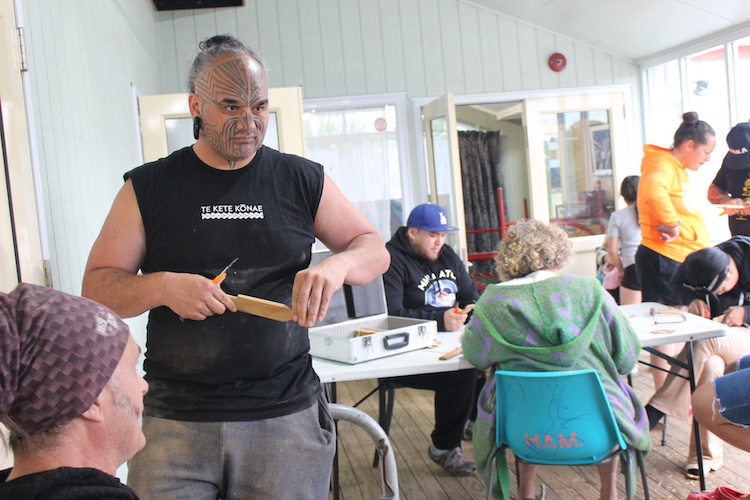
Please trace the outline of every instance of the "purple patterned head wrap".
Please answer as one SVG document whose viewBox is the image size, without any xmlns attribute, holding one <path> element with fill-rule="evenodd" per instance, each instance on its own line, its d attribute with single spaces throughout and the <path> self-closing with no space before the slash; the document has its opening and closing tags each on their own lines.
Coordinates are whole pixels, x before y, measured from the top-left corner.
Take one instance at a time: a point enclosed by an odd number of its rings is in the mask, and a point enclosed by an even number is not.
<svg viewBox="0 0 750 500">
<path fill-rule="evenodd" d="M 70 295 L 45 287 L 21 283 L 10 294 L 0 293 L 0 415 L 7 415 L 23 430 L 30 435 L 37 434 L 68 422 L 82 414 L 90 407 L 109 381 L 124 352 L 129 336 L 129 329 L 123 321 L 107 308 L 90 300 Z"/>
</svg>

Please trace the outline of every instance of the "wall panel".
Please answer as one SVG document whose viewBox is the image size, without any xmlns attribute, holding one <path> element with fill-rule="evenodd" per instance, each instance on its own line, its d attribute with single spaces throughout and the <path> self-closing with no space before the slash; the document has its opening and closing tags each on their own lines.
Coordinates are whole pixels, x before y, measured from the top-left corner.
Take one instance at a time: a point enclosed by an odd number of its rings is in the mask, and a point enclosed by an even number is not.
<svg viewBox="0 0 750 500">
<path fill-rule="evenodd" d="M 575 51 L 575 43 L 570 39 L 558 36 L 556 36 L 555 52 L 560 53 L 566 56 L 566 69 L 559 73 L 559 84 L 561 88 L 569 88 L 576 87 L 578 83 L 576 76 L 576 69 L 578 65 L 578 61 L 576 57 L 574 57 Z M 549 57 L 547 57 L 548 62 Z"/>
<path fill-rule="evenodd" d="M 445 64 L 456 66 L 459 61 L 451 60 L 445 56 L 443 47 L 446 42 L 440 32 L 439 27 L 440 20 L 437 0 L 419 0 L 419 17 L 411 21 L 420 24 L 422 38 L 421 42 L 423 53 L 423 59 L 419 64 L 423 67 L 425 74 L 425 81 L 427 96 L 438 96 L 451 91 L 445 78 Z M 411 25 L 408 20 L 404 20 L 407 25 Z"/>
<path fill-rule="evenodd" d="M 537 67 L 539 72 L 541 89 L 550 89 L 561 87 L 560 81 L 561 73 L 555 72 L 550 69 L 548 64 L 549 56 L 557 52 L 556 37 L 551 33 L 537 30 L 536 34 L 537 48 Z"/>
<path fill-rule="evenodd" d="M 541 77 L 540 70 L 542 61 L 539 60 L 539 54 L 536 30 L 529 25 L 519 24 L 517 27 L 520 66 L 522 89 L 528 89 L 532 88 L 537 89 L 541 88 Z"/>
<path fill-rule="evenodd" d="M 484 89 L 490 88 L 503 89 L 503 76 L 504 68 L 501 60 L 500 41 L 497 25 L 497 19 L 493 16 L 487 16 L 485 11 L 477 10 L 479 37 L 479 48 L 481 55 L 481 61 Z"/>
<path fill-rule="evenodd" d="M 303 97 L 325 97 L 331 95 L 347 95 L 345 75 L 345 71 L 340 12 L 338 6 L 338 0 L 320 0 L 316 2 L 309 2 L 318 4 L 318 21 L 320 25 L 323 66 L 317 70 L 323 72 L 325 85 L 321 88 L 314 88 L 307 89 L 307 81 L 303 89 Z"/>
<path fill-rule="evenodd" d="M 575 53 L 571 55 L 577 59 L 576 69 L 577 85 L 580 86 L 592 86 L 596 84 L 594 65 L 594 59 L 593 55 L 594 49 L 589 46 L 580 44 L 575 44 Z"/>
<path fill-rule="evenodd" d="M 593 52 L 594 58 L 594 68 L 596 85 L 609 85 L 614 83 L 612 61 L 612 57 L 608 54 L 597 51 Z"/>
<path fill-rule="evenodd" d="M 304 80 L 304 68 L 306 62 L 303 57 L 304 47 L 309 44 L 314 46 L 319 40 L 315 39 L 311 40 L 302 38 L 300 30 L 300 15 L 297 0 L 277 0 L 278 24 L 278 34 L 281 51 L 285 86 L 301 86 Z"/>
<path fill-rule="evenodd" d="M 35 160 L 38 165 L 53 282 L 55 288 L 71 293 L 80 293 L 81 281 L 89 250 L 100 229 L 116 193 L 122 185 L 122 174 L 136 166 L 139 160 L 133 88 L 145 93 L 156 93 L 161 89 L 160 48 L 165 45 L 167 51 L 175 51 L 175 43 L 160 36 L 154 11 L 149 0 L 111 0 L 99 2 L 80 0 L 69 3 L 25 0 L 20 5 L 29 59 L 29 77 L 31 125 L 35 146 Z M 163 33 L 168 38 L 173 25 L 171 19 Z M 183 31 L 194 37 L 194 27 Z M 185 19 L 194 24 L 192 16 Z"/>
<path fill-rule="evenodd" d="M 196 44 L 205 39 L 215 35 L 224 33 L 218 27 L 217 9 L 201 9 L 193 11 L 193 18 L 195 33 L 195 37 Z M 197 45 L 192 47 L 194 54 L 197 49 Z"/>
<path fill-rule="evenodd" d="M 237 17 L 237 35 L 265 58 L 271 71 L 270 85 L 278 87 L 302 85 L 304 97 L 332 97 L 405 91 L 410 98 L 437 96 L 450 92 L 458 95 L 616 84 L 638 84 L 633 63 L 585 44 L 499 14 L 466 0 L 250 0 L 243 7 L 186 12 L 183 16 L 217 16 L 215 24 L 222 33 L 231 28 L 229 11 Z M 175 43 L 191 44 L 176 13 L 170 18 L 158 17 L 159 32 L 176 32 Z M 551 72 L 546 63 L 553 52 L 563 52 L 568 60 L 568 69 L 558 74 Z M 182 91 L 172 86 L 179 79 L 165 78 L 163 93 Z M 174 50 L 164 47 L 165 67 L 172 65 Z M 202 21 L 202 26 L 212 25 Z"/>
<path fill-rule="evenodd" d="M 247 3 L 250 8 L 256 5 L 258 37 L 258 43 L 256 51 L 265 59 L 266 63 L 270 69 L 269 78 L 269 85 L 272 87 L 294 86 L 295 84 L 284 85 L 287 80 L 284 71 L 284 56 L 281 43 L 278 11 L 279 7 L 277 1 L 252 1 Z"/>
<path fill-rule="evenodd" d="M 187 77 L 187 69 L 184 74 L 185 76 L 181 81 L 180 79 L 184 72 L 178 67 L 177 46 L 171 12 L 158 12 L 157 17 L 160 21 L 158 33 L 160 53 L 161 51 L 160 64 L 160 73 L 162 85 L 166 88 L 177 89 L 172 92 L 183 92 L 187 91 L 185 84 Z"/>
<path fill-rule="evenodd" d="M 364 64 L 365 86 L 367 94 L 378 94 L 387 92 L 386 77 L 386 64 L 383 46 L 383 38 L 386 34 L 381 23 L 379 6 L 377 2 L 362 2 L 360 8 L 362 51 Z"/>
<path fill-rule="evenodd" d="M 175 51 L 176 63 L 179 73 L 178 77 L 179 87 L 178 93 L 184 91 L 191 63 L 198 49 L 198 43 L 206 37 L 196 32 L 195 18 L 192 11 L 186 10 L 184 11 L 174 11 L 172 15 L 174 26 Z"/>
<path fill-rule="evenodd" d="M 344 75 L 347 95 L 359 95 L 367 93 L 364 53 L 362 45 L 362 32 L 359 2 L 354 2 L 343 0 L 339 2 L 339 14 L 342 21 L 340 26 L 344 59 Z"/>
<path fill-rule="evenodd" d="M 402 91 L 410 88 L 414 95 L 419 95 L 423 96 L 427 95 L 426 78 L 426 74 L 424 68 L 424 51 L 422 43 L 423 37 L 420 23 L 414 21 L 419 18 L 419 0 L 399 0 L 399 4 L 400 24 L 403 40 L 405 83 L 406 85 Z"/>
<path fill-rule="evenodd" d="M 234 9 L 222 8 L 215 8 L 217 34 L 223 34 L 230 33 L 235 34 L 239 33 L 238 20 L 239 19 L 238 14 Z"/>
<path fill-rule="evenodd" d="M 325 95 L 325 75 L 322 69 L 324 68 L 321 28 L 317 3 L 304 0 L 298 0 L 299 12 L 300 37 L 302 41 L 302 60 L 303 76 L 302 80 L 305 84 L 303 91 L 307 88 L 316 95 Z"/>
<path fill-rule="evenodd" d="M 484 77 L 484 67 L 482 63 L 482 46 L 480 40 L 478 13 L 478 8 L 461 3 L 463 4 L 459 4 L 458 15 L 458 25 L 461 35 L 461 58 L 463 62 L 463 71 L 465 79 L 465 93 L 470 94 L 483 93 L 485 88 Z"/>
<path fill-rule="evenodd" d="M 231 34 L 237 36 L 254 51 L 260 54 L 265 58 L 265 54 L 261 54 L 260 38 L 260 34 L 258 26 L 258 15 L 256 7 L 257 2 L 246 2 L 246 6 L 241 9 L 231 8 L 221 9 L 230 13 L 237 18 L 237 32 Z"/>
<path fill-rule="evenodd" d="M 399 11 L 399 0 L 381 0 L 380 4 L 380 19 L 382 34 L 382 41 L 384 57 L 384 70 L 386 78 L 386 93 L 402 92 L 406 87 L 405 59 L 407 50 L 402 37 L 402 26 Z"/>
</svg>

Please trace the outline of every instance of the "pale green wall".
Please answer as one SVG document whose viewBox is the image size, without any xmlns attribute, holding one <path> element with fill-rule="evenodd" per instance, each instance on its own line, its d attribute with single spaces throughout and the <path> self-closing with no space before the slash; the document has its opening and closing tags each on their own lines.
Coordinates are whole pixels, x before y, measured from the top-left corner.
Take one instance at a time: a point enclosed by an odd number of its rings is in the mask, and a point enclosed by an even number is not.
<svg viewBox="0 0 750 500">
<path fill-rule="evenodd" d="M 90 250 L 116 193 L 123 184 L 122 174 L 140 163 L 140 153 L 132 86 L 144 95 L 161 92 L 159 43 L 156 19 L 150 0 L 22 0 L 20 5 L 29 62 L 30 110 L 34 129 L 35 155 L 39 168 L 54 288 L 79 295 L 84 267 Z"/>
<path fill-rule="evenodd" d="M 638 85 L 638 70 L 632 62 L 584 44 L 500 15 L 462 0 L 247 0 L 244 7 L 165 12 L 158 15 L 158 30 L 162 46 L 161 71 L 164 93 L 184 92 L 187 70 L 201 40 L 216 33 L 232 33 L 260 54 L 270 68 L 270 86 L 275 87 L 302 86 L 304 98 L 404 92 L 411 98 L 438 96 L 450 92 L 459 95 L 619 84 Z M 567 54 L 568 66 L 563 72 L 555 73 L 548 68 L 548 59 L 555 51 Z"/>
</svg>

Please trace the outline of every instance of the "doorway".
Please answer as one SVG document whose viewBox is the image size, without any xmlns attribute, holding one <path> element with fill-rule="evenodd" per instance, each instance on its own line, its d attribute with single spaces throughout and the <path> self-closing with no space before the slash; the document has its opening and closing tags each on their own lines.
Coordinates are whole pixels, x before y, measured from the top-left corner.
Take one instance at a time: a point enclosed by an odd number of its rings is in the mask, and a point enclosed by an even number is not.
<svg viewBox="0 0 750 500">
<path fill-rule="evenodd" d="M 566 95 L 543 97 L 529 97 L 513 100 L 494 101 L 490 96 L 455 97 L 458 129 L 500 133 L 502 146 L 496 159 L 502 179 L 507 225 L 527 217 L 558 223 L 567 231 L 574 245 L 575 261 L 567 271 L 577 275 L 594 277 L 596 272 L 594 252 L 603 242 L 610 214 L 618 208 L 617 186 L 624 175 L 618 173 L 618 166 L 628 165 L 627 139 L 630 133 L 625 121 L 625 105 L 630 89 L 609 88 L 592 91 L 572 90 Z M 500 219 L 489 227 L 466 227 L 468 232 L 492 229 L 502 232 Z M 496 248 L 480 251 L 484 258 Z M 463 185 L 462 194 L 465 199 L 471 197 Z M 504 205 L 494 199 L 495 206 Z M 466 171 L 461 176 L 466 179 Z"/>
</svg>

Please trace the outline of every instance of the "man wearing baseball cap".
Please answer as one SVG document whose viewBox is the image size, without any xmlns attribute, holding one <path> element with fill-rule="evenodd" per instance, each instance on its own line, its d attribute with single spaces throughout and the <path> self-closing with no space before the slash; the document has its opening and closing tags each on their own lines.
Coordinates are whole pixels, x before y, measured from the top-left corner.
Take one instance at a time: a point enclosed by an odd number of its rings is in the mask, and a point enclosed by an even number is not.
<svg viewBox="0 0 750 500">
<path fill-rule="evenodd" d="M 445 244 L 446 233 L 457 229 L 450 226 L 446 213 L 440 206 L 428 203 L 415 207 L 409 215 L 406 226 L 399 228 L 386 246 L 391 256 L 390 269 L 383 275 L 389 315 L 436 320 L 440 331 L 455 331 L 460 329 L 469 317 L 466 307 L 475 303 L 479 296 L 478 290 L 466 271 L 465 265 L 451 247 Z M 471 409 L 477 404 L 474 394 L 477 377 L 476 369 L 391 378 L 397 385 L 435 391 L 435 426 L 428 454 L 433 461 L 454 475 L 470 475 L 474 473 L 474 464 L 466 459 L 461 452 L 461 440 Z"/>
<path fill-rule="evenodd" d="M 14 468 L 0 471 L 0 499 L 137 499 L 135 492 L 114 477 L 118 468 L 144 446 L 145 439 L 140 427 L 144 396 L 149 386 L 134 369 L 139 357 L 139 349 L 124 322 L 108 309 L 92 301 L 44 287 L 21 283 L 10 294 L 0 293 L 0 420 L 10 431 L 9 443 L 14 455 Z"/>
<path fill-rule="evenodd" d="M 737 206 L 738 208 L 725 207 L 724 210 L 729 217 L 729 228 L 732 236 L 741 235 L 750 236 L 750 173 L 750 122 L 743 122 L 734 126 L 727 135 L 727 142 L 729 149 L 716 176 L 708 190 L 708 199 L 712 204 L 716 204 Z"/>
</svg>

